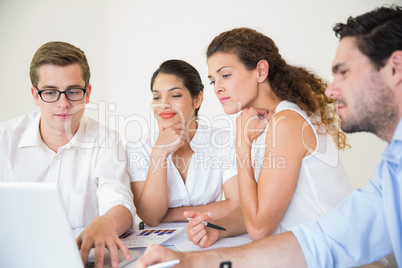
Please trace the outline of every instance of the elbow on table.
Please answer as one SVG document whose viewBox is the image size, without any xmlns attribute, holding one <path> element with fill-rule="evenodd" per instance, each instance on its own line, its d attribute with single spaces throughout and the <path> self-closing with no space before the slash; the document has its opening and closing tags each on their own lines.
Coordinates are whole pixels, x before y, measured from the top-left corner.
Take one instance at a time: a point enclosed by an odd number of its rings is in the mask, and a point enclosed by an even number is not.
<svg viewBox="0 0 402 268">
<path fill-rule="evenodd" d="M 272 228 L 258 228 L 250 227 L 252 228 L 247 228 L 248 233 L 252 240 L 256 241 L 261 239 L 272 235 L 275 229 L 272 230 Z"/>
<path fill-rule="evenodd" d="M 151 227 L 155 227 L 159 225 L 161 221 L 161 218 L 157 219 L 159 218 L 155 217 L 155 215 L 153 215 L 151 216 L 142 214 L 139 210 L 137 210 L 137 214 L 140 219 L 146 224 Z"/>
<path fill-rule="evenodd" d="M 165 214 L 166 214 L 168 207 L 167 209 L 167 205 L 166 208 L 162 208 L 159 210 L 152 210 L 148 207 L 138 207 L 137 210 L 137 214 L 141 220 L 149 226 L 154 227 L 158 226 L 162 221 Z M 151 211 L 153 213 L 148 213 Z"/>
<path fill-rule="evenodd" d="M 155 227 L 159 225 L 160 224 L 160 220 L 159 220 L 155 218 L 153 219 L 148 219 L 144 220 L 143 218 L 144 224 L 145 222 L 148 226 L 152 227 Z"/>
</svg>

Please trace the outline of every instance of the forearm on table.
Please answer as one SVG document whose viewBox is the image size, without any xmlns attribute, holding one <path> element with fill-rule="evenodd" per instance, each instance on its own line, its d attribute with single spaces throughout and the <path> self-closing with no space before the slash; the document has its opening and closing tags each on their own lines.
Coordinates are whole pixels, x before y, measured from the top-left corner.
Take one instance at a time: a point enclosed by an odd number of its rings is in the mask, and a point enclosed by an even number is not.
<svg viewBox="0 0 402 268">
<path fill-rule="evenodd" d="M 230 261 L 234 267 L 307 267 L 307 265 L 303 253 L 299 244 L 293 233 L 289 232 L 276 236 L 269 237 L 245 245 L 240 247 L 230 248 L 225 248 L 200 252 L 192 252 L 188 254 L 184 254 L 185 258 L 184 262 L 190 261 L 191 263 L 190 267 L 219 267 L 220 263 Z"/>
<path fill-rule="evenodd" d="M 169 208 L 161 221 L 162 222 L 188 221 L 182 214 L 186 211 L 192 211 L 198 213 L 202 213 L 211 212 L 211 219 L 214 220 L 221 218 L 229 214 L 232 210 L 236 208 L 236 204 L 230 200 L 223 200 L 204 205 L 192 206 L 186 206 L 174 208 Z"/>
<path fill-rule="evenodd" d="M 120 235 L 127 231 L 128 229 L 132 227 L 133 221 L 133 216 L 129 209 L 122 205 L 119 205 L 112 208 L 106 213 L 102 216 L 111 220 L 116 231 L 118 235 Z"/>
<path fill-rule="evenodd" d="M 215 224 L 222 227 L 226 229 L 226 231 L 220 231 L 220 237 L 230 237 L 246 233 L 247 232 L 243 219 L 242 211 L 240 207 L 238 207 L 233 210 L 227 215 L 226 216 L 214 221 L 211 221 L 211 223 Z"/>
</svg>

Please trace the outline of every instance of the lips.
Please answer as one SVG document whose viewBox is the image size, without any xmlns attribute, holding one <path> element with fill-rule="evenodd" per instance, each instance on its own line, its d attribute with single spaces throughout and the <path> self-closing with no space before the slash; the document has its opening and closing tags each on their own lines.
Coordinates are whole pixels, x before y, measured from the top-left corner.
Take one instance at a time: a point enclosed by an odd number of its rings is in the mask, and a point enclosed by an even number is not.
<svg viewBox="0 0 402 268">
<path fill-rule="evenodd" d="M 338 102 L 336 105 L 336 108 L 338 112 L 346 107 L 347 106 L 343 103 Z"/>
<path fill-rule="evenodd" d="M 219 99 L 221 103 L 222 104 L 226 102 L 230 97 L 223 97 L 219 98 Z"/>
<path fill-rule="evenodd" d="M 158 115 L 163 119 L 168 119 L 173 117 L 177 114 L 173 112 L 165 112 Z"/>
<path fill-rule="evenodd" d="M 60 114 L 55 114 L 58 118 L 63 119 L 67 119 L 73 116 L 73 114 L 63 113 L 58 113 Z"/>
</svg>

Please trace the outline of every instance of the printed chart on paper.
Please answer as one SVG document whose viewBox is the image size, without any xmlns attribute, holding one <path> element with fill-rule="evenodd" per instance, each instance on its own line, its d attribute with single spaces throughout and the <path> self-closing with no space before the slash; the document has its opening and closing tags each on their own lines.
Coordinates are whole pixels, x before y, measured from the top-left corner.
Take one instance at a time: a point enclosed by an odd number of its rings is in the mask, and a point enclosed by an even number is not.
<svg viewBox="0 0 402 268">
<path fill-rule="evenodd" d="M 151 244 L 160 244 L 182 231 L 183 227 L 178 228 L 169 228 L 153 229 L 149 229 L 139 230 L 138 232 L 130 233 L 125 234 L 120 237 L 126 244 L 128 248 L 146 247 Z"/>
</svg>

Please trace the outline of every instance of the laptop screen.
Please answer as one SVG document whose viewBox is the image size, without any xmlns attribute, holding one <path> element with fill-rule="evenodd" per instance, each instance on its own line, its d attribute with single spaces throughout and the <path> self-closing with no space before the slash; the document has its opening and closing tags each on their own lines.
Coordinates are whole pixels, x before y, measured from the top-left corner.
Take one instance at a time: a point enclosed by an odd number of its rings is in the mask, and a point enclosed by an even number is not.
<svg viewBox="0 0 402 268">
<path fill-rule="evenodd" d="M 0 267 L 12 267 L 51 268 L 58 267 L 62 268 L 83 267 L 79 252 L 70 226 L 60 194 L 56 185 L 49 183 L 33 183 L 19 182 L 15 183 L 5 182 L 0 182 Z"/>
</svg>

